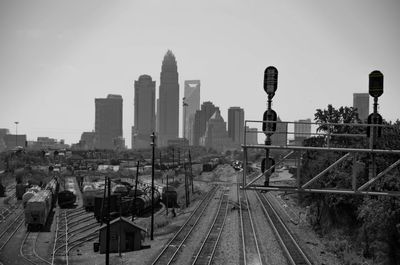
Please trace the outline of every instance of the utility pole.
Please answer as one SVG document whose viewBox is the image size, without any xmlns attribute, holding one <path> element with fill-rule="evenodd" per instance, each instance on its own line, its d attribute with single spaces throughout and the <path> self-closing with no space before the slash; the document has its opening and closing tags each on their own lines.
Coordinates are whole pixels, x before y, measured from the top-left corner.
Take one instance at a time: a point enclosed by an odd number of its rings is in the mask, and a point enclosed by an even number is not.
<svg viewBox="0 0 400 265">
<path fill-rule="evenodd" d="M 107 179 L 107 186 L 106 188 L 108 189 L 107 208 L 107 212 L 106 221 L 107 225 L 106 238 L 106 265 L 109 265 L 110 244 L 110 214 L 111 192 L 111 182 L 110 177 L 106 177 Z"/>
<path fill-rule="evenodd" d="M 18 136 L 17 130 L 19 122 L 17 121 L 15 122 L 14 122 L 16 126 L 16 130 L 15 141 L 15 147 L 17 147 L 18 146 L 17 141 L 17 134 Z"/>
<path fill-rule="evenodd" d="M 192 167 L 191 157 L 190 148 L 189 150 L 189 156 L 188 154 L 189 158 L 190 172 L 191 180 L 191 182 L 192 196 L 194 192 L 193 178 Z"/>
<path fill-rule="evenodd" d="M 154 231 L 154 179 L 155 153 L 155 133 L 153 132 L 151 136 L 152 143 L 151 141 L 152 149 L 152 173 L 151 180 L 152 178 L 151 185 L 151 204 L 152 202 L 151 209 L 151 240 L 154 240 L 154 235 L 153 237 Z"/>
<path fill-rule="evenodd" d="M 137 190 L 138 183 L 139 171 L 139 163 L 140 163 L 138 159 L 137 164 L 137 170 L 135 183 L 134 198 L 133 208 L 134 210 L 132 213 L 132 221 L 134 221 L 134 217 L 136 214 L 136 206 Z"/>
<path fill-rule="evenodd" d="M 173 183 L 174 181 L 175 172 L 174 165 L 174 149 L 172 146 L 172 167 L 171 167 L 174 173 L 173 176 Z"/>
</svg>

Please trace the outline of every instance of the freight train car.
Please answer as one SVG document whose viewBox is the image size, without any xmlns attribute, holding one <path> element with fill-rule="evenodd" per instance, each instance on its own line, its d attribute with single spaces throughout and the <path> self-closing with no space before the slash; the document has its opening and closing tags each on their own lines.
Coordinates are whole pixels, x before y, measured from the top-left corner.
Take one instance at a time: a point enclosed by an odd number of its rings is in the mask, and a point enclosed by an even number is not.
<svg viewBox="0 0 400 265">
<path fill-rule="evenodd" d="M 47 185 L 46 184 L 45 190 L 48 190 L 52 192 L 52 199 L 53 207 L 54 207 L 56 203 L 59 190 L 59 183 L 57 178 L 52 178 Z"/>
<path fill-rule="evenodd" d="M 91 183 L 88 183 L 84 185 L 82 189 L 83 205 L 86 211 L 93 211 L 95 206 L 95 198 L 96 196 L 100 196 L 104 194 L 104 183 L 102 182 L 95 182 Z"/>
<path fill-rule="evenodd" d="M 105 201 L 103 195 L 97 195 L 95 196 L 94 197 L 94 215 L 97 221 L 101 221 L 102 217 L 106 216 L 106 212 L 108 208 L 107 203 L 108 205 L 108 197 L 105 198 Z M 118 197 L 117 195 L 111 195 L 110 198 L 110 213 L 119 213 Z"/>
<path fill-rule="evenodd" d="M 219 159 L 218 158 L 214 158 L 212 159 L 208 162 L 203 164 L 203 171 L 208 172 L 214 170 L 220 163 Z"/>
<path fill-rule="evenodd" d="M 42 189 L 40 187 L 35 185 L 35 186 L 30 187 L 23 195 L 22 198 L 22 203 L 24 208 L 25 208 L 27 203 L 34 195 Z"/>
<path fill-rule="evenodd" d="M 162 201 L 166 207 L 170 208 L 175 207 L 179 207 L 177 203 L 177 192 L 175 188 L 170 186 L 169 186 L 167 190 L 166 186 L 163 190 L 162 195 Z"/>
<path fill-rule="evenodd" d="M 60 208 L 67 208 L 71 207 L 75 204 L 76 200 L 76 196 L 72 191 L 66 190 L 64 190 L 58 193 L 58 204 Z"/>
<path fill-rule="evenodd" d="M 0 197 L 4 197 L 5 195 L 5 188 L 0 182 Z"/>
<path fill-rule="evenodd" d="M 151 194 L 144 194 L 140 196 L 139 196 L 134 199 L 134 204 L 136 215 L 140 216 L 151 209 L 152 203 Z M 154 206 L 158 205 L 160 202 L 161 197 L 159 192 L 155 192 L 154 195 Z"/>
<path fill-rule="evenodd" d="M 43 190 L 38 192 L 27 202 L 25 210 L 25 225 L 27 225 L 29 230 L 34 227 L 38 227 L 40 228 L 44 227 L 47 221 L 49 215 L 52 209 L 52 196 L 51 191 L 47 190 Z"/>
<path fill-rule="evenodd" d="M 22 198 L 27 189 L 28 186 L 27 185 L 22 183 L 18 183 L 17 185 L 16 183 L 16 196 L 17 200 L 22 200 Z"/>
</svg>

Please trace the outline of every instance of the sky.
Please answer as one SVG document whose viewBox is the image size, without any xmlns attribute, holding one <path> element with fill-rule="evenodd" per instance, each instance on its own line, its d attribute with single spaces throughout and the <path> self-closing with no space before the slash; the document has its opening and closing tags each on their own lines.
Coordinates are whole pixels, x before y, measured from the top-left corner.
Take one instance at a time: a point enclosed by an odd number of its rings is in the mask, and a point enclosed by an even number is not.
<svg viewBox="0 0 400 265">
<path fill-rule="evenodd" d="M 48 1 L 32 0 L 26 1 L 0 0 L 0 128 L 8 128 L 12 134 L 16 129 L 14 122 L 18 121 L 18 134 L 26 134 L 29 141 L 44 136 L 64 140 L 69 144 L 78 142 L 82 132 L 94 130 L 95 116 L 95 98 L 104 98 L 109 94 L 120 94 L 123 98 L 123 133 L 127 146 L 131 147 L 131 128 L 134 124 L 134 82 L 141 74 L 149 74 L 156 82 L 157 98 L 162 59 L 169 48 L 175 55 L 178 67 L 181 100 L 183 96 L 184 80 L 201 79 L 201 102 L 211 101 L 219 108 L 226 122 L 228 107 L 237 106 L 244 108 L 246 120 L 261 120 L 267 105 L 267 96 L 263 88 L 264 68 L 273 65 L 279 70 L 278 85 L 272 107 L 284 122 L 314 117 L 315 110 L 331 104 L 336 107 L 353 105 L 352 93 L 368 93 L 368 74 L 377 69 L 384 74 L 384 93 L 379 99 L 379 112 L 385 120 L 394 121 L 400 118 L 400 2 L 395 0 L 341 0 L 331 1 L 309 0 L 276 1 L 270 0 L 206 0 L 198 1 L 182 0 L 110 1 L 90 0 Z"/>
</svg>

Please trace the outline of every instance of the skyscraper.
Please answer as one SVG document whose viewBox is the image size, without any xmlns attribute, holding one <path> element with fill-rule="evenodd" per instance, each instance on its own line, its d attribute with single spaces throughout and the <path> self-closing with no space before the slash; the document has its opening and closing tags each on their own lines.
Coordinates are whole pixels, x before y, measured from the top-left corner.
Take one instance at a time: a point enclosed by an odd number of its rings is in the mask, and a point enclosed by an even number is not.
<svg viewBox="0 0 400 265">
<path fill-rule="evenodd" d="M 227 150 L 231 150 L 236 148 L 236 145 L 228 135 L 226 128 L 226 123 L 223 119 L 220 113 L 219 109 L 216 109 L 214 113 L 207 122 L 206 127 L 205 133 L 200 139 L 200 145 L 207 147 L 207 148 L 211 148 L 219 152 L 224 152 Z"/>
<path fill-rule="evenodd" d="M 189 143 L 193 146 L 193 134 L 192 130 L 193 128 L 194 118 L 196 111 L 200 109 L 200 80 L 186 80 L 184 89 L 183 118 L 183 138 L 188 139 Z"/>
<path fill-rule="evenodd" d="M 95 131 L 96 135 L 95 144 L 96 148 L 101 149 L 115 149 L 114 143 L 115 139 L 122 137 L 122 118 L 123 120 L 122 111 L 122 96 L 118 95 L 108 95 L 107 98 L 99 98 L 95 99 Z"/>
<path fill-rule="evenodd" d="M 288 127 L 288 123 L 281 123 L 277 123 L 275 132 L 271 137 L 271 141 L 272 145 L 285 146 L 287 145 L 287 137 Z M 279 122 L 281 122 L 281 120 L 279 116 L 278 115 L 277 120 Z M 310 133 L 311 131 L 311 125 L 310 128 Z M 306 137 L 310 137 L 309 135 Z M 310 122 L 312 121 L 310 120 L 309 120 Z"/>
<path fill-rule="evenodd" d="M 365 122 L 368 117 L 369 113 L 369 94 L 367 93 L 353 93 L 353 107 L 356 108 L 359 115 L 360 120 L 364 122 Z"/>
<path fill-rule="evenodd" d="M 204 134 L 206 130 L 206 123 L 215 112 L 215 111 L 220 109 L 213 104 L 214 103 L 207 101 L 209 102 L 204 102 L 201 106 L 201 110 L 196 111 L 193 126 L 193 141 L 192 145 L 199 145 L 200 143 L 200 138 L 205 135 Z"/>
<path fill-rule="evenodd" d="M 174 55 L 169 49 L 163 59 L 160 76 L 159 99 L 159 109 L 157 110 L 158 120 L 158 146 L 162 147 L 167 146 L 168 140 L 173 140 L 178 138 L 179 134 L 179 88 L 177 67 L 177 63 Z"/>
<path fill-rule="evenodd" d="M 302 145 L 303 141 L 304 140 L 312 136 L 310 135 L 311 131 L 311 119 L 304 119 L 302 120 L 298 120 L 297 123 L 294 124 L 294 131 L 295 135 L 294 136 L 295 144 L 298 145 Z"/>
<path fill-rule="evenodd" d="M 148 75 L 141 75 L 134 85 L 135 89 L 134 108 L 134 126 L 132 136 L 132 149 L 150 148 L 150 143 L 151 141 L 150 136 L 155 129 L 155 88 L 156 82 Z"/>
<path fill-rule="evenodd" d="M 229 136 L 232 140 L 238 147 L 243 143 L 244 137 L 244 111 L 242 108 L 238 107 L 232 107 L 228 109 L 228 134 Z"/>
</svg>

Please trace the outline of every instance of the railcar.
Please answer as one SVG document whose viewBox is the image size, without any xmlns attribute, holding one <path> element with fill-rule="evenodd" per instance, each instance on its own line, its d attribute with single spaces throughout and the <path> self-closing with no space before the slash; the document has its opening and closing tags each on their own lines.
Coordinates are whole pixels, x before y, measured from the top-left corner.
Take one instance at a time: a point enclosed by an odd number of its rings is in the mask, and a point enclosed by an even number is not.
<svg viewBox="0 0 400 265">
<path fill-rule="evenodd" d="M 4 197 L 5 195 L 5 188 L 0 182 L 0 197 Z"/>
<path fill-rule="evenodd" d="M 178 207 L 177 201 L 177 197 L 178 198 L 176 189 L 173 187 L 169 186 L 167 190 L 166 186 L 163 190 L 162 195 L 162 201 L 166 207 L 170 208 L 174 207 Z"/>
<path fill-rule="evenodd" d="M 41 228 L 45 226 L 49 215 L 52 209 L 52 193 L 48 190 L 43 190 L 36 193 L 27 203 L 25 209 L 25 223 L 28 227 L 28 231 L 33 227 L 37 227 Z"/>
<path fill-rule="evenodd" d="M 72 191 L 66 190 L 64 190 L 58 193 L 58 204 L 60 208 L 66 208 L 71 207 L 75 204 L 76 200 L 76 196 Z"/>
<path fill-rule="evenodd" d="M 219 159 L 217 158 L 213 158 L 215 159 L 212 159 L 208 162 L 203 164 L 203 171 L 207 172 L 210 171 L 214 170 L 220 163 Z"/>
<path fill-rule="evenodd" d="M 93 211 L 95 206 L 95 197 L 98 196 L 103 195 L 104 193 L 104 187 L 105 186 L 101 187 L 95 183 L 91 183 L 83 186 L 82 191 L 83 203 L 83 207 L 84 207 L 86 211 Z"/>
<path fill-rule="evenodd" d="M 25 193 L 23 194 L 22 199 L 22 203 L 24 208 L 25 208 L 27 203 L 34 195 L 42 189 L 40 187 L 35 185 L 27 189 Z"/>
<path fill-rule="evenodd" d="M 103 195 L 96 195 L 94 198 L 94 215 L 97 221 L 99 221 L 107 214 L 105 214 L 108 208 L 107 206 L 108 202 L 108 197 L 105 198 L 105 201 Z M 118 200 L 118 196 L 116 195 L 111 195 L 110 198 L 110 213 L 118 213 L 119 211 Z"/>
<path fill-rule="evenodd" d="M 141 215 L 146 212 L 151 208 L 152 204 L 151 194 L 144 194 L 140 196 L 138 196 L 134 199 L 134 203 L 135 211 L 137 215 Z M 158 205 L 160 201 L 160 193 L 156 191 L 154 193 L 154 205 Z"/>
<path fill-rule="evenodd" d="M 45 189 L 51 191 L 52 193 L 52 201 L 54 207 L 55 205 L 57 200 L 59 189 L 59 183 L 57 179 L 58 178 L 54 178 L 49 181 L 50 182 L 46 185 Z"/>
<path fill-rule="evenodd" d="M 22 198 L 27 189 L 28 186 L 27 185 L 22 183 L 18 183 L 17 185 L 16 183 L 16 196 L 17 200 L 22 200 Z"/>
</svg>

